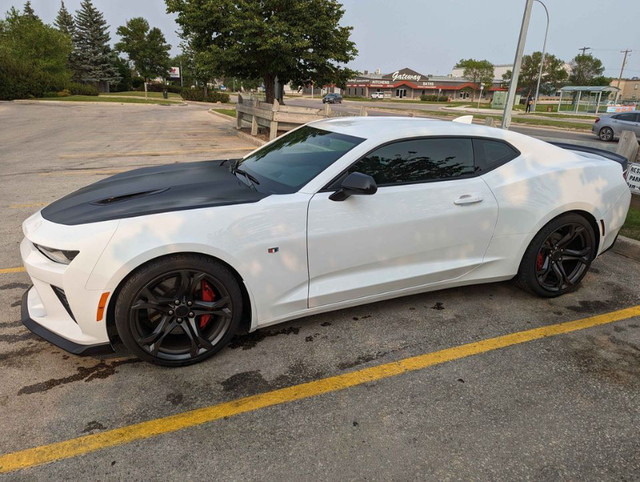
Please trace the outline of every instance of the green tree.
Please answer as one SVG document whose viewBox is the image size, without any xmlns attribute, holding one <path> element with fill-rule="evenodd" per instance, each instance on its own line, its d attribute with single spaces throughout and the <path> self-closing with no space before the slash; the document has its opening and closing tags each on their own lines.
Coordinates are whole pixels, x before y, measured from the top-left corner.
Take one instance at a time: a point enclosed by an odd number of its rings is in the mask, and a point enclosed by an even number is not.
<svg viewBox="0 0 640 482">
<path fill-rule="evenodd" d="M 80 7 L 75 16 L 75 30 L 73 36 L 73 50 L 70 60 L 75 79 L 84 83 L 90 83 L 103 90 L 108 90 L 109 84 L 117 82 L 119 77 L 111 59 L 111 49 L 109 45 L 110 37 L 108 31 L 109 27 L 102 14 L 95 8 L 90 0 L 83 0 Z"/>
<path fill-rule="evenodd" d="M 75 25 L 73 17 L 71 13 L 67 10 L 63 1 L 61 1 L 61 6 L 54 22 L 54 26 L 61 32 L 72 37 L 74 33 L 75 29 Z"/>
<path fill-rule="evenodd" d="M 132 89 L 132 73 L 129 61 L 118 56 L 115 51 L 111 53 L 112 62 L 118 73 L 121 79 L 116 83 L 112 84 L 112 90 L 116 92 L 120 92 L 129 91 Z"/>
<path fill-rule="evenodd" d="M 151 28 L 146 20 L 140 17 L 136 17 L 127 21 L 126 25 L 118 27 L 117 34 L 121 37 L 121 41 L 117 43 L 115 47 L 117 51 L 126 53 L 139 75 L 147 81 L 158 76 L 166 78 L 170 65 L 169 51 L 171 47 L 166 41 L 164 36 L 160 29 L 156 28 Z"/>
<path fill-rule="evenodd" d="M 560 59 L 551 54 L 545 54 L 544 64 L 540 86 L 540 91 L 547 94 L 551 94 L 561 87 L 566 84 L 568 76 L 567 72 L 564 67 L 564 62 Z M 521 69 L 518 81 L 518 89 L 534 95 L 537 84 L 542 52 L 535 52 L 531 55 L 524 55 L 522 60 Z M 503 76 L 503 79 L 507 85 L 511 79 L 512 73 L 509 69 Z"/>
<path fill-rule="evenodd" d="M 39 18 L 29 15 L 21 15 L 17 10 L 12 8 L 7 14 L 5 19 L 0 21 L 0 99 L 10 99 L 42 96 L 46 92 L 63 90 L 70 80 L 70 74 L 67 68 L 67 56 L 71 49 L 71 43 L 69 37 L 42 22 Z"/>
<path fill-rule="evenodd" d="M 601 61 L 590 54 L 578 54 L 570 63 L 572 71 L 569 77 L 569 82 L 573 85 L 581 86 L 596 85 L 608 85 L 608 82 L 602 84 L 602 75 L 605 69 Z"/>
<path fill-rule="evenodd" d="M 318 85 L 330 83 L 344 84 L 353 72 L 342 66 L 355 58 L 357 51 L 354 44 L 350 39 L 351 27 L 343 27 L 339 23 L 344 13 L 341 3 L 335 0 L 166 0 L 168 13 L 177 13 L 177 22 L 181 29 L 181 36 L 195 53 L 207 55 L 195 58 L 210 74 L 214 72 L 216 76 L 234 76 L 248 79 L 261 78 L 265 84 L 267 102 L 273 102 L 275 93 L 275 80 L 300 86 L 311 78 Z"/>
<path fill-rule="evenodd" d="M 23 15 L 33 20 L 38 19 L 39 19 L 32 7 L 30 1 L 27 1 L 24 6 L 23 11 Z"/>
<path fill-rule="evenodd" d="M 478 60 L 469 58 L 471 59 L 462 59 L 456 64 L 455 68 L 463 68 L 463 76 L 475 85 L 473 90 L 472 101 L 475 99 L 475 93 L 481 84 L 488 90 L 492 84 L 494 73 L 494 66 L 488 60 Z"/>
</svg>

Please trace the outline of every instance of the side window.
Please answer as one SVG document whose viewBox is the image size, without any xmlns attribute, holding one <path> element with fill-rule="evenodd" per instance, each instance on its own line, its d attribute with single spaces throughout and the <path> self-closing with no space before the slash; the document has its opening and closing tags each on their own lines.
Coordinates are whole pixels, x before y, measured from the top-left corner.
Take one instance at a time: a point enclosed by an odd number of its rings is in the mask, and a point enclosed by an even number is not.
<svg viewBox="0 0 640 482">
<path fill-rule="evenodd" d="M 372 152 L 351 167 L 349 171 L 353 172 L 357 171 L 372 176 L 379 186 L 406 183 L 424 182 L 450 179 L 474 174 L 473 149 L 471 139 L 461 138 L 431 138 L 402 141 L 384 146 Z"/>
<path fill-rule="evenodd" d="M 617 119 L 623 121 L 629 121 L 634 122 L 636 118 L 636 115 L 633 113 L 623 113 L 625 114 L 620 114 L 616 116 Z"/>
<path fill-rule="evenodd" d="M 503 142 L 484 139 L 473 139 L 475 159 L 475 164 L 480 171 L 485 172 L 506 163 L 519 155 L 519 152 L 507 144 Z"/>
</svg>

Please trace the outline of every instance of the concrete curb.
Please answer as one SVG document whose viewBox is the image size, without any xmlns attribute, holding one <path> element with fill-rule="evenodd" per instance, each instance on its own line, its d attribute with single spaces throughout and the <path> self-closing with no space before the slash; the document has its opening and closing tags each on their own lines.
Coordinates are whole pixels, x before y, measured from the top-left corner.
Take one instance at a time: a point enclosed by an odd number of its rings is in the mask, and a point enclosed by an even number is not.
<svg viewBox="0 0 640 482">
<path fill-rule="evenodd" d="M 620 235 L 611 251 L 615 253 L 640 262 L 640 241 L 639 241 Z"/>
<path fill-rule="evenodd" d="M 214 111 L 216 110 L 210 109 L 207 112 L 218 117 L 223 118 L 226 120 L 234 121 L 237 119 L 236 118 Z"/>
<path fill-rule="evenodd" d="M 236 132 L 237 136 L 244 140 L 246 140 L 253 143 L 258 146 L 261 146 L 267 143 L 267 141 L 254 137 L 239 130 L 236 130 Z"/>
</svg>

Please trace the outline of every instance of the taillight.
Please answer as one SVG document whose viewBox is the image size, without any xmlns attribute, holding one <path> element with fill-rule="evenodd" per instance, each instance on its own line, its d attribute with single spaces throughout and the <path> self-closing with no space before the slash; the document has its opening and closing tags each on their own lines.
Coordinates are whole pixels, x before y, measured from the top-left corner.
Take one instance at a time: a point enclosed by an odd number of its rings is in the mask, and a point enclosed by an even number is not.
<svg viewBox="0 0 640 482">
<path fill-rule="evenodd" d="M 598 123 L 600 121 L 600 117 L 596 117 L 595 122 L 596 123 Z"/>
<path fill-rule="evenodd" d="M 626 182 L 627 178 L 629 169 L 628 167 L 627 169 L 623 170 L 623 177 L 625 180 Z"/>
</svg>

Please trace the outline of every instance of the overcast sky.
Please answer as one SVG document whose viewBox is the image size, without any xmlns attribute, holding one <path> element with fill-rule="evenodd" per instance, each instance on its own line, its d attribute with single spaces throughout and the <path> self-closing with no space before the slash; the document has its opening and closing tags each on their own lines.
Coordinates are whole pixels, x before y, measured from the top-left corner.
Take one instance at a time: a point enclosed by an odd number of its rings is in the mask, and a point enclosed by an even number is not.
<svg viewBox="0 0 640 482">
<path fill-rule="evenodd" d="M 342 23 L 353 27 L 352 37 L 359 51 L 358 57 L 349 66 L 357 70 L 373 70 L 380 67 L 385 74 L 407 66 L 424 74 L 446 75 L 461 58 L 487 59 L 494 64 L 511 64 L 513 60 L 524 8 L 526 0 L 343 0 L 345 11 Z M 640 77 L 640 0 L 543 0 L 549 10 L 550 18 L 547 51 L 567 61 L 574 57 L 580 47 L 591 47 L 590 53 L 603 60 L 606 76 L 618 77 L 623 57 L 621 50 L 631 49 L 625 69 L 625 77 Z M 94 4 L 104 15 L 111 27 L 112 43 L 117 40 L 114 30 L 132 17 L 143 16 L 154 26 L 161 28 L 172 47 L 172 54 L 179 54 L 179 41 L 174 16 L 167 14 L 164 0 L 93 0 Z M 535 1 L 525 49 L 525 54 L 542 49 L 546 21 L 543 7 Z M 32 5 L 38 15 L 46 22 L 53 22 L 60 4 L 59 0 L 32 0 Z M 22 7 L 24 1 L 0 0 L 0 11 L 5 12 L 12 6 Z M 65 4 L 70 11 L 78 9 L 81 0 L 66 0 Z"/>
</svg>

